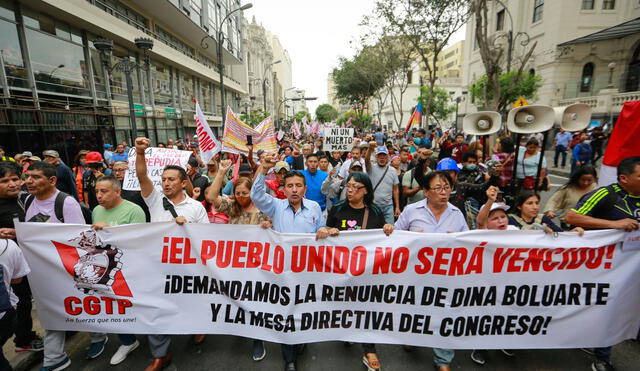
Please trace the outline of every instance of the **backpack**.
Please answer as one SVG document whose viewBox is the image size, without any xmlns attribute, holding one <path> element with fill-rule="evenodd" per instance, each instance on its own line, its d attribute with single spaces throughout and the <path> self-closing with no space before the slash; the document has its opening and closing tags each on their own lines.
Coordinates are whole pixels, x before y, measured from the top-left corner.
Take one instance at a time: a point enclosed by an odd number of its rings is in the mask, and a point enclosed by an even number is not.
<svg viewBox="0 0 640 371">
<path fill-rule="evenodd" d="M 63 192 L 59 192 L 56 197 L 54 205 L 54 210 L 56 218 L 62 223 L 64 223 L 64 217 L 63 210 L 65 198 L 71 196 Z M 79 203 L 86 224 L 92 225 L 92 212 L 88 207 L 81 203 Z M 26 212 L 30 206 L 34 199 L 34 195 L 29 195 L 26 199 L 24 208 Z"/>
</svg>

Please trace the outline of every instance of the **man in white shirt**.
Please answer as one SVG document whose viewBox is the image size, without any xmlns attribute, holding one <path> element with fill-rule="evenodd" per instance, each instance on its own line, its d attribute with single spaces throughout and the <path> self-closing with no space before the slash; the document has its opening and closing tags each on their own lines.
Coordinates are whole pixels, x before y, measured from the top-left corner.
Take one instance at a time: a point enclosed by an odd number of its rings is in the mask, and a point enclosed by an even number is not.
<svg viewBox="0 0 640 371">
<path fill-rule="evenodd" d="M 17 284 L 31 271 L 19 247 L 13 240 L 7 239 L 0 239 L 0 348 L 12 337 L 17 323 L 15 307 L 18 302 L 18 298 L 13 292 L 11 288 L 11 284 Z M 0 370 L 12 370 L 11 365 L 4 356 L 3 352 L 0 351 Z"/>
<path fill-rule="evenodd" d="M 136 172 L 139 182 L 142 196 L 149 209 L 151 222 L 174 221 L 181 225 L 185 223 L 210 223 L 204 206 L 199 202 L 187 196 L 185 192 L 189 179 L 184 168 L 177 166 L 165 166 L 162 175 L 162 193 L 157 190 L 148 176 L 145 155 L 145 150 L 149 147 L 150 141 L 146 138 L 139 137 L 135 140 L 136 158 Z M 172 357 L 169 351 L 171 339 L 168 335 L 149 335 L 149 342 L 151 353 L 154 358 L 145 371 L 159 371 L 170 363 Z M 194 343 L 201 344 L 204 340 L 204 335 L 195 335 L 193 339 Z"/>
</svg>

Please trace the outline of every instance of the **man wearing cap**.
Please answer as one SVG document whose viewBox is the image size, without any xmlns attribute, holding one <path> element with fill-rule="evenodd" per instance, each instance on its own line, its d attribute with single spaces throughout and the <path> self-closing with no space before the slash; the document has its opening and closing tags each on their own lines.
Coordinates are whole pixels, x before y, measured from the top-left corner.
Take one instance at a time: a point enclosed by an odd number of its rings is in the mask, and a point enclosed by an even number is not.
<svg viewBox="0 0 640 371">
<path fill-rule="evenodd" d="M 198 161 L 195 157 L 190 157 L 188 161 L 188 167 L 187 174 L 190 179 L 194 189 L 199 187 L 200 193 L 196 200 L 202 202 L 205 198 L 205 192 L 204 192 L 209 185 L 209 181 L 207 177 L 200 174 L 199 170 Z"/>
<path fill-rule="evenodd" d="M 290 170 L 289 164 L 284 161 L 280 161 L 276 163 L 273 169 L 273 174 L 275 175 L 275 179 L 270 180 L 266 180 L 267 192 L 272 196 L 278 199 L 286 199 L 284 192 L 284 177 Z"/>
<path fill-rule="evenodd" d="M 346 199 L 346 187 L 347 179 L 339 177 L 337 171 L 334 167 L 323 183 L 321 189 L 322 192 L 327 198 L 326 210 L 330 210 L 333 204 L 337 203 L 338 201 Z M 360 161 L 351 162 L 349 173 L 356 172 L 363 172 L 363 167 Z"/>
<path fill-rule="evenodd" d="M 326 208 L 326 196 L 321 191 L 322 184 L 328 175 L 326 172 L 318 169 L 319 157 L 317 154 L 311 154 L 306 157 L 306 169 L 300 172 L 305 176 L 307 190 L 305 196 L 306 198 L 317 202 L 324 212 Z"/>
<path fill-rule="evenodd" d="M 54 150 L 47 150 L 43 152 L 44 160 L 45 161 L 55 166 L 56 168 L 56 174 L 57 180 L 56 185 L 57 189 L 63 192 L 72 196 L 78 201 L 78 196 L 77 189 L 74 178 L 73 173 L 70 168 L 61 161 L 60 156 L 58 152 Z"/>
<path fill-rule="evenodd" d="M 388 151 L 385 146 L 378 146 L 376 152 L 376 163 L 371 164 L 370 157 L 370 152 L 376 146 L 371 143 L 369 149 L 364 157 L 367 171 L 373 185 L 374 199 L 374 204 L 382 209 L 387 224 L 394 224 L 394 217 L 400 216 L 399 179 L 394 169 L 390 169 L 389 159 L 390 159 Z"/>
<path fill-rule="evenodd" d="M 363 171 L 366 171 L 366 167 L 361 159 L 363 151 L 360 147 L 354 145 L 350 153 L 352 158 L 345 160 L 339 170 L 338 175 L 339 176 L 344 179 L 348 176 L 352 161 L 353 162 L 360 162 L 363 167 Z"/>
<path fill-rule="evenodd" d="M 102 161 L 103 159 L 99 152 L 91 151 L 86 154 L 84 165 L 90 170 L 84 172 L 83 179 L 83 187 L 84 199 L 88 207 L 92 210 L 99 205 L 95 189 L 97 180 L 105 176 L 105 167 Z"/>
<path fill-rule="evenodd" d="M 127 161 L 128 159 L 128 155 L 125 151 L 125 148 L 123 144 L 119 144 L 116 148 L 116 151 L 112 154 L 111 159 L 111 163 L 114 163 L 120 161 Z"/>
</svg>

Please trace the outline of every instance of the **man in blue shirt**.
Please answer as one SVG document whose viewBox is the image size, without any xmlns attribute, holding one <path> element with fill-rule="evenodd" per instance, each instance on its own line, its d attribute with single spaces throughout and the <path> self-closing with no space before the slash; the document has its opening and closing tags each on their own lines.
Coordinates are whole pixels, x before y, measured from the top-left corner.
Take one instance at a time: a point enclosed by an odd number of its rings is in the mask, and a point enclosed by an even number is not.
<svg viewBox="0 0 640 371">
<path fill-rule="evenodd" d="M 572 138 L 572 134 L 568 132 L 561 128 L 559 132 L 556 135 L 554 139 L 555 152 L 554 159 L 554 167 L 558 167 L 558 160 L 561 153 L 562 155 L 562 167 L 564 168 L 566 165 L 567 149 Z"/>
<path fill-rule="evenodd" d="M 307 189 L 304 175 L 298 171 L 289 171 L 284 178 L 284 193 L 287 199 L 278 199 L 266 193 L 265 177 L 269 171 L 276 163 L 272 154 L 268 154 L 258 170 L 258 174 L 253 184 L 250 196 L 255 206 L 263 213 L 272 218 L 273 228 L 276 232 L 293 233 L 316 233 L 321 227 L 325 226 L 325 221 L 322 215 L 322 211 L 317 202 L 303 198 Z M 285 371 L 296 371 L 296 363 L 298 351 L 298 345 L 290 345 L 282 344 L 282 353 L 285 363 Z"/>
<path fill-rule="evenodd" d="M 123 144 L 119 144 L 116 148 L 116 152 L 112 154 L 111 159 L 115 164 L 115 162 L 124 161 L 128 161 L 128 154 L 125 150 L 125 148 Z"/>
<path fill-rule="evenodd" d="M 319 159 L 317 154 L 311 154 L 306 157 L 306 169 L 300 172 L 304 175 L 307 188 L 305 196 L 306 198 L 317 202 L 323 211 L 326 209 L 326 196 L 321 191 L 322 184 L 328 175 L 326 172 L 318 169 L 318 165 Z"/>
</svg>

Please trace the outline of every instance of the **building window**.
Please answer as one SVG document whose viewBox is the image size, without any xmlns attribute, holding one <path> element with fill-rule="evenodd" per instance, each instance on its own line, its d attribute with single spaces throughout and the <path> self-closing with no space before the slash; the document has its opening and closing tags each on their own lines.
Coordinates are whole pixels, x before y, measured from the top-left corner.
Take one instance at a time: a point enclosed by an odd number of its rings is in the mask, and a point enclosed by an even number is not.
<svg viewBox="0 0 640 371">
<path fill-rule="evenodd" d="M 585 64 L 583 68 L 580 88 L 580 92 L 591 92 L 592 80 L 593 82 L 594 64 L 590 62 L 586 64 Z"/>
<path fill-rule="evenodd" d="M 615 0 L 603 0 L 603 10 L 611 10 L 615 9 Z"/>
<path fill-rule="evenodd" d="M 408 84 L 412 84 L 412 71 L 408 71 L 407 74 L 407 82 Z"/>
<path fill-rule="evenodd" d="M 497 13 L 496 20 L 496 31 L 500 31 L 504 29 L 505 14 L 505 10 L 503 9 Z"/>
<path fill-rule="evenodd" d="M 535 76 L 535 69 L 531 68 L 529 71 L 529 73 L 531 76 Z"/>
<path fill-rule="evenodd" d="M 582 0 L 581 10 L 592 10 L 594 9 L 595 1 L 596 0 Z"/>
<path fill-rule="evenodd" d="M 543 14 L 543 12 L 544 0 L 534 0 L 533 15 L 533 21 L 534 23 L 542 20 Z"/>
</svg>

